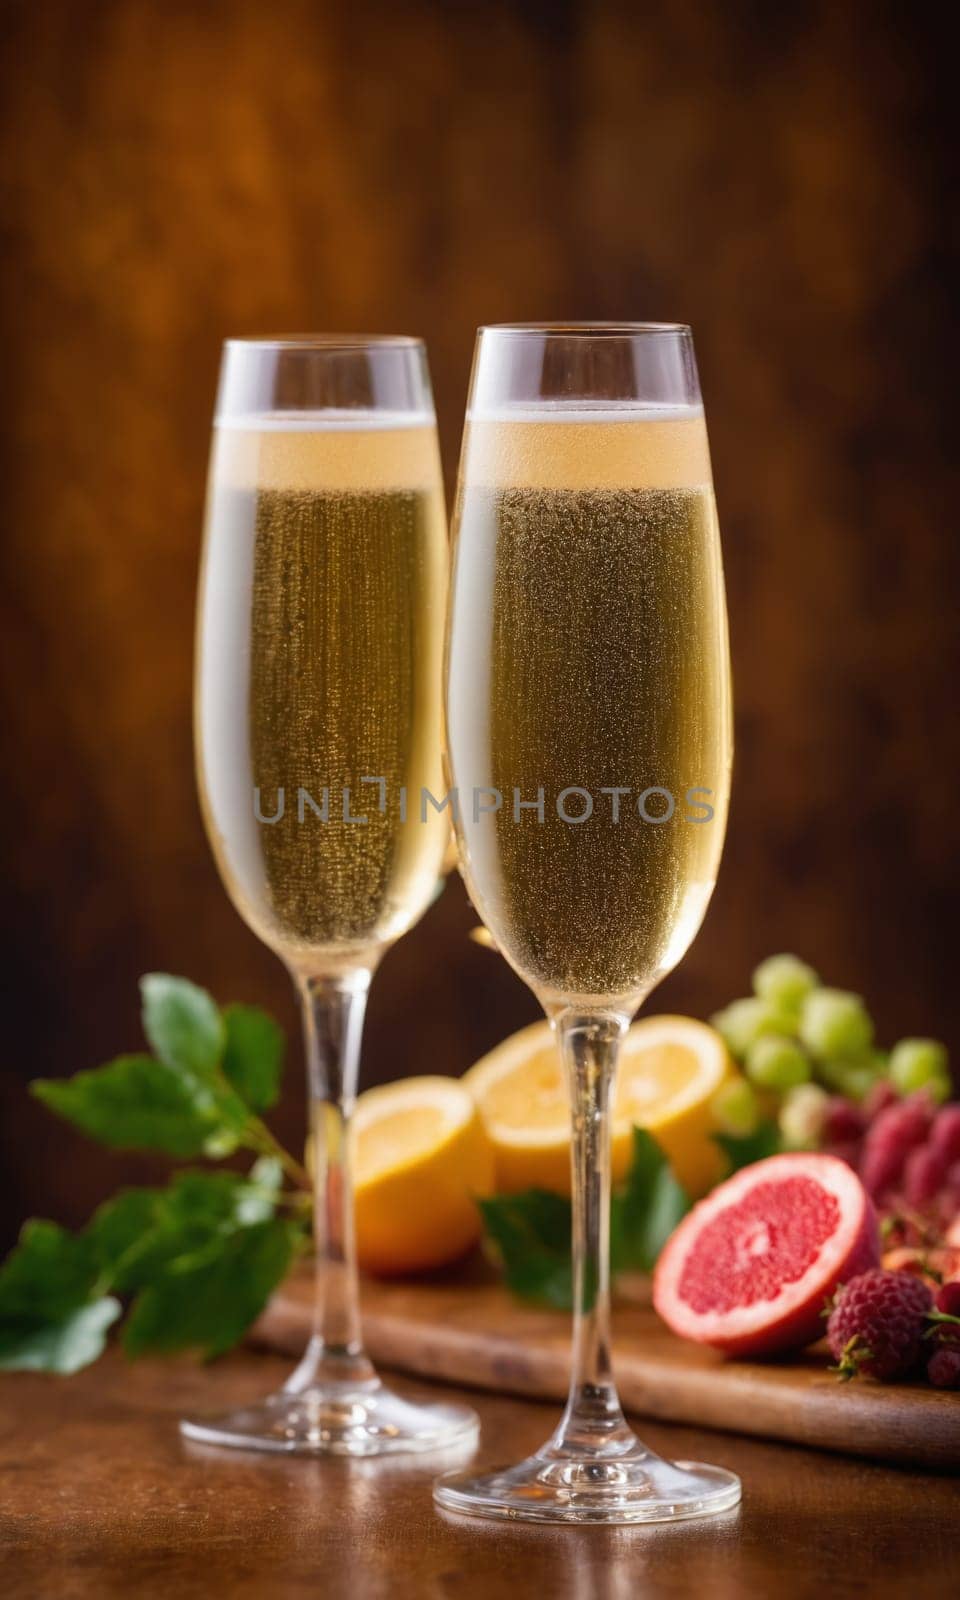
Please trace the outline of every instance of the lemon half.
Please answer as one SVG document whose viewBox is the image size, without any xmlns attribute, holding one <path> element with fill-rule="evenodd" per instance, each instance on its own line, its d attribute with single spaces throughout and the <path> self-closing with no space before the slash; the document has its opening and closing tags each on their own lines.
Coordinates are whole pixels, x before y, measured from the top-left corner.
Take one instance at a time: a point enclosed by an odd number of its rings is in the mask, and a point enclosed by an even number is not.
<svg viewBox="0 0 960 1600">
<path fill-rule="evenodd" d="M 481 1224 L 475 1198 L 493 1192 L 494 1157 L 484 1123 L 470 1094 L 456 1079 L 425 1075 L 370 1089 L 358 1098 L 352 1123 L 356 1242 L 359 1266 L 378 1275 L 397 1275 L 437 1268 L 457 1259 L 479 1239 Z"/>
<path fill-rule="evenodd" d="M 630 1164 L 633 1125 L 649 1129 L 666 1153 L 678 1179 L 692 1196 L 702 1195 L 722 1174 L 722 1158 L 711 1137 L 716 1128 L 709 1108 L 713 1095 L 735 1070 L 721 1038 L 710 1026 L 685 1016 L 649 1016 L 628 1029 L 622 1047 L 613 1111 L 612 1158 L 614 1181 L 622 1180 Z M 496 1189 L 510 1193 L 534 1186 L 570 1193 L 570 1106 L 556 1038 L 549 1023 L 540 1021 L 511 1036 L 472 1067 L 463 1078 L 479 1107 L 494 1150 Z"/>
</svg>

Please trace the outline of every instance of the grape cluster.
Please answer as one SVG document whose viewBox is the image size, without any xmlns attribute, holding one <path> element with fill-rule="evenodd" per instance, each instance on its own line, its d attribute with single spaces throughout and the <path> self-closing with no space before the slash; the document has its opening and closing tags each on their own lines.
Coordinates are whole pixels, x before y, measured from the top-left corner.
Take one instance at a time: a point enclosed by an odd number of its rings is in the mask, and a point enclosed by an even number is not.
<svg viewBox="0 0 960 1600">
<path fill-rule="evenodd" d="M 823 985 L 814 969 L 795 956 L 783 953 L 763 961 L 753 974 L 753 994 L 731 1003 L 711 1019 L 743 1073 L 730 1077 L 711 1104 L 713 1115 L 729 1133 L 751 1134 L 762 1119 L 776 1119 L 781 1147 L 824 1151 L 846 1161 L 858 1174 L 883 1220 L 883 1266 L 850 1283 L 851 1295 L 833 1312 L 830 1333 L 844 1375 L 860 1370 L 888 1378 L 924 1363 L 929 1381 L 943 1388 L 960 1387 L 960 1102 L 952 1101 L 947 1048 L 932 1038 L 904 1038 L 887 1053 L 877 1047 L 872 1017 L 859 994 Z"/>
<path fill-rule="evenodd" d="M 935 1039 L 904 1038 L 888 1054 L 875 1047 L 873 1022 L 862 998 L 851 992 L 822 985 L 816 971 L 792 954 L 781 954 L 765 959 L 753 974 L 753 995 L 731 1003 L 711 1019 L 735 1059 L 742 1065 L 749 1084 L 762 1095 L 784 1095 L 787 1126 L 783 1130 L 788 1144 L 815 1145 L 830 1094 L 861 1105 L 880 1083 L 886 1083 L 893 1095 L 907 1096 L 921 1089 L 937 1104 L 949 1099 L 951 1088 L 946 1048 Z"/>
<path fill-rule="evenodd" d="M 947 1104 L 951 1091 L 947 1052 L 942 1043 L 930 1038 L 904 1038 L 887 1054 L 876 1047 L 873 1021 L 860 995 L 822 985 L 815 970 L 795 956 L 783 953 L 763 961 L 753 975 L 753 995 L 733 1002 L 711 1019 L 744 1073 L 724 1087 L 724 1104 L 715 1108 L 725 1124 L 747 1132 L 762 1114 L 776 1116 L 783 1145 L 796 1149 L 823 1149 L 844 1159 L 859 1173 L 868 1191 L 885 1214 L 921 1214 L 941 1232 L 960 1211 L 960 1103 Z"/>
</svg>

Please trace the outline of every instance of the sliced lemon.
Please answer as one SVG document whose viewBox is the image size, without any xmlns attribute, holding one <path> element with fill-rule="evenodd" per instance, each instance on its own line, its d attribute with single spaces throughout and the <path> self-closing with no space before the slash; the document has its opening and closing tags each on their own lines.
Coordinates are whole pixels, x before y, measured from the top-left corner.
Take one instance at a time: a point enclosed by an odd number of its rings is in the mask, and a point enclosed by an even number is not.
<svg viewBox="0 0 960 1600">
<path fill-rule="evenodd" d="M 721 1037 L 710 1026 L 689 1017 L 664 1015 L 646 1018 L 630 1028 L 623 1042 L 613 1111 L 612 1158 L 614 1180 L 623 1179 L 630 1164 L 633 1125 L 647 1128 L 663 1147 L 680 1182 L 693 1197 L 703 1194 L 722 1173 L 722 1158 L 711 1137 L 716 1125 L 709 1106 L 713 1096 L 734 1070 Z M 570 1193 L 570 1106 L 555 1036 L 548 1022 L 540 1022 L 519 1031 L 474 1065 L 461 1080 L 478 1102 L 495 1154 L 497 1190 L 513 1192 L 534 1186 Z"/>
<path fill-rule="evenodd" d="M 456 1079 L 425 1075 L 371 1089 L 359 1096 L 353 1118 L 353 1160 L 357 1254 L 360 1267 L 383 1276 L 435 1269 L 458 1258 L 478 1240 L 482 1228 L 475 1198 L 493 1192 L 494 1159 L 484 1123 L 470 1094 Z"/>
</svg>

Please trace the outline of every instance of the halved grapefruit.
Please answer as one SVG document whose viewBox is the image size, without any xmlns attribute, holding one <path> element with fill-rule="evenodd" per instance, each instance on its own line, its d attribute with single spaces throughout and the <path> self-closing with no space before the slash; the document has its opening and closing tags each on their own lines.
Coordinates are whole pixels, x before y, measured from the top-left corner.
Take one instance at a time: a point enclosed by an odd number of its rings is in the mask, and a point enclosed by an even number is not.
<svg viewBox="0 0 960 1600">
<path fill-rule="evenodd" d="M 658 1261 L 654 1276 L 653 1305 L 675 1333 L 734 1355 L 767 1355 L 804 1346 L 823 1334 L 823 1305 L 838 1285 L 880 1261 L 880 1241 L 874 1208 L 858 1177 L 846 1163 L 827 1154 L 799 1153 L 774 1156 L 740 1170 L 699 1203 L 672 1234 Z"/>
</svg>

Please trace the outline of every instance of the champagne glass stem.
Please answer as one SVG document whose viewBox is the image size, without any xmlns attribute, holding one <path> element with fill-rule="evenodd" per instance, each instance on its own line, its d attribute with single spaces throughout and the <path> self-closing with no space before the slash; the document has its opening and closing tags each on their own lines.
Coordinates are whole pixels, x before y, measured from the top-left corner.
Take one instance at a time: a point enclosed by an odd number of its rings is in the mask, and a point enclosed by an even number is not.
<svg viewBox="0 0 960 1600">
<path fill-rule="evenodd" d="M 374 1370 L 363 1350 L 359 1310 L 350 1148 L 350 1121 L 356 1097 L 362 1029 L 371 971 L 360 969 L 338 976 L 308 976 L 299 980 L 305 1036 L 311 1138 L 314 1162 L 314 1235 L 316 1263 L 313 1335 L 303 1359 L 285 1388 L 295 1394 L 312 1385 L 375 1382 Z"/>
<path fill-rule="evenodd" d="M 571 1384 L 566 1409 L 551 1443 L 551 1452 L 574 1455 L 616 1453 L 637 1443 L 623 1416 L 613 1375 L 610 1350 L 610 1287 L 609 1280 L 611 1161 L 610 1099 L 614 1089 L 620 1044 L 627 1025 L 625 1017 L 564 1012 L 555 1021 L 568 1082 L 572 1114 L 572 1236 L 574 1320 Z"/>
</svg>

